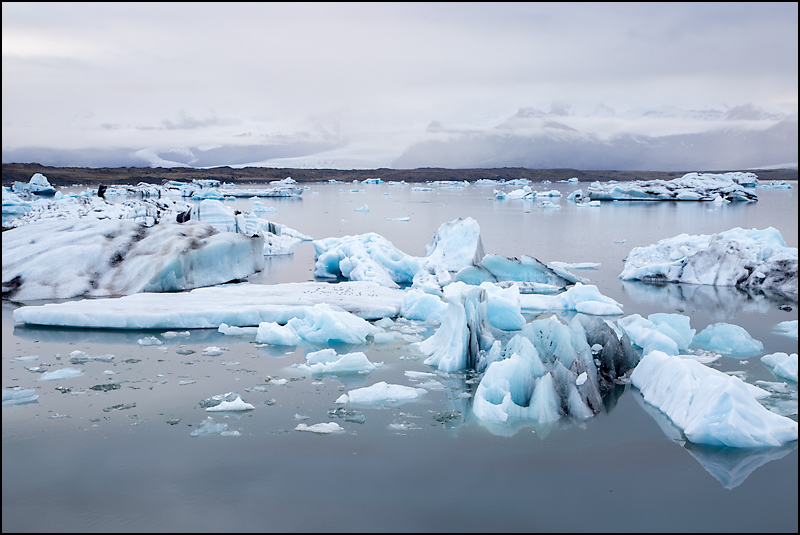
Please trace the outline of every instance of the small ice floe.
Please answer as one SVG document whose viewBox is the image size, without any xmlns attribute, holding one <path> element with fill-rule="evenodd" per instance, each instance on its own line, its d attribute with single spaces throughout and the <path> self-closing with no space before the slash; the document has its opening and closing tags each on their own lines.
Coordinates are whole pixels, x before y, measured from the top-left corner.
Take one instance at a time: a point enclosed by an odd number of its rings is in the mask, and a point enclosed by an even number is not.
<svg viewBox="0 0 800 535">
<path fill-rule="evenodd" d="M 256 407 L 243 401 L 238 395 L 233 401 L 222 401 L 217 405 L 206 408 L 206 411 L 210 412 L 235 411 L 243 411 L 252 410 Z"/>
<path fill-rule="evenodd" d="M 187 338 L 191 335 L 189 331 L 175 332 L 177 331 L 168 331 L 161 333 L 161 335 L 164 339 L 173 339 L 179 336 Z"/>
<path fill-rule="evenodd" d="M 561 206 L 550 201 L 543 201 L 538 204 L 538 208 L 548 210 L 561 209 Z"/>
<path fill-rule="evenodd" d="M 295 428 L 296 431 L 303 431 L 312 432 L 318 434 L 328 434 L 336 432 L 344 431 L 344 429 L 335 422 L 327 422 L 325 423 L 320 423 L 314 424 L 310 426 L 306 424 L 302 423 L 298 424 Z"/>
<path fill-rule="evenodd" d="M 391 218 L 386 218 L 387 221 L 401 221 L 406 222 L 411 220 L 410 216 L 405 216 L 401 217 Z"/>
<path fill-rule="evenodd" d="M 347 403 L 364 404 L 378 404 L 413 400 L 427 393 L 425 389 L 393 384 L 388 384 L 384 382 L 380 382 L 371 386 L 352 390 L 338 398 L 334 403 L 341 404 Z"/>
<path fill-rule="evenodd" d="M 190 436 L 194 437 L 204 435 L 238 436 L 241 434 L 237 431 L 228 429 L 228 425 L 225 423 L 217 423 L 210 416 L 207 419 L 200 423 L 198 428 L 190 433 Z"/>
<path fill-rule="evenodd" d="M 161 345 L 164 343 L 154 336 L 150 336 L 142 339 L 138 339 L 137 342 L 140 346 L 148 346 Z"/>
<path fill-rule="evenodd" d="M 219 347 L 213 346 L 209 346 L 202 351 L 202 355 L 207 356 L 218 356 L 222 354 L 223 350 L 224 349 Z"/>
<path fill-rule="evenodd" d="M 365 212 L 369 212 L 369 208 L 367 204 L 364 204 L 363 206 L 355 208 L 354 211 Z"/>
<path fill-rule="evenodd" d="M 112 354 L 108 354 L 95 356 L 91 356 L 84 352 L 79 350 L 75 350 L 70 353 L 70 357 L 69 359 L 72 364 L 82 364 L 88 362 L 96 361 L 103 362 L 110 362 L 116 357 Z"/>
<path fill-rule="evenodd" d="M 82 374 L 82 370 L 75 368 L 64 368 L 51 372 L 43 373 L 39 379 L 41 381 L 53 381 L 58 380 L 65 379 L 77 376 Z"/>
<path fill-rule="evenodd" d="M 692 348 L 713 351 L 729 357 L 738 358 L 745 358 L 754 356 L 763 352 L 763 344 L 759 341 L 752 338 L 746 330 L 739 326 L 722 322 L 713 324 L 694 336 L 692 340 Z"/>
<path fill-rule="evenodd" d="M 777 376 L 798 382 L 798 353 L 789 354 L 782 352 L 777 352 L 768 355 L 762 356 L 761 360 L 763 364 L 771 369 L 772 373 Z"/>
<path fill-rule="evenodd" d="M 774 330 L 776 333 L 791 337 L 797 340 L 798 338 L 798 320 L 791 320 L 778 323 Z"/>
<path fill-rule="evenodd" d="M 296 364 L 292 366 L 295 368 L 317 374 L 328 373 L 338 373 L 342 374 L 351 373 L 367 374 L 384 364 L 382 363 L 372 363 L 363 352 L 357 352 L 341 355 L 337 355 L 336 351 L 332 348 L 327 348 L 322 350 L 309 353 L 305 356 L 306 360 L 306 364 Z"/>
<path fill-rule="evenodd" d="M 27 361 L 38 360 L 39 356 L 37 355 L 30 355 L 32 356 L 27 356 L 17 357 L 13 359 L 11 359 L 11 362 L 20 361 Z"/>
<path fill-rule="evenodd" d="M 2 406 L 18 405 L 36 402 L 38 396 L 33 389 L 16 388 L 18 389 L 4 389 L 2 392 Z"/>
<path fill-rule="evenodd" d="M 197 382 L 194 380 L 182 380 L 177 384 L 181 385 L 185 385 L 194 384 Z"/>
<path fill-rule="evenodd" d="M 256 335 L 258 331 L 258 327 L 254 326 L 245 327 L 231 326 L 225 323 L 221 323 L 217 331 L 225 335 L 234 336 Z"/>
</svg>

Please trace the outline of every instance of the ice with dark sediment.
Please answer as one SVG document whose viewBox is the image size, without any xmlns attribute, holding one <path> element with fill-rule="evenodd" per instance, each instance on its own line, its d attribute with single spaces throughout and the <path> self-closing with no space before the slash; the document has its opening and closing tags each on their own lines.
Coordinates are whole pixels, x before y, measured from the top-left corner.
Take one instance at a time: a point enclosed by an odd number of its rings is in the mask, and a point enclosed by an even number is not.
<svg viewBox="0 0 800 535">
<path fill-rule="evenodd" d="M 588 186 L 587 196 L 593 200 L 673 201 L 733 201 L 754 202 L 758 200 L 755 193 L 747 189 L 737 181 L 743 173 L 737 172 L 719 174 L 705 173 L 687 173 L 681 177 L 670 180 L 641 180 L 621 182 L 593 182 Z"/>
<path fill-rule="evenodd" d="M 796 247 L 788 247 L 777 229 L 770 227 L 763 230 L 737 228 L 711 235 L 691 235 L 683 234 L 660 241 L 650 246 L 633 248 L 624 260 L 624 267 L 618 278 L 624 280 L 639 280 L 651 282 L 676 282 L 706 285 L 734 286 L 751 290 L 773 291 L 797 298 L 798 289 L 797 280 L 798 253 Z"/>
</svg>

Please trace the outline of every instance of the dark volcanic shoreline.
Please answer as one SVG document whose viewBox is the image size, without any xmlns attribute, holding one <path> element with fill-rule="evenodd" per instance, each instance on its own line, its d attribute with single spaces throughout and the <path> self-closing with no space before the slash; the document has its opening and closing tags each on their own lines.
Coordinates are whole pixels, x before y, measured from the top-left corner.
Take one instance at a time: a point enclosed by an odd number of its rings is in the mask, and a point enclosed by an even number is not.
<svg viewBox="0 0 800 535">
<path fill-rule="evenodd" d="M 361 181 L 370 178 L 380 178 L 385 181 L 404 181 L 408 183 L 449 180 L 474 182 L 480 179 L 507 180 L 519 179 L 559 181 L 575 177 L 583 182 L 616 180 L 620 181 L 661 179 L 668 180 L 682 176 L 687 172 L 635 171 L 617 171 L 613 170 L 585 171 L 570 169 L 538 169 L 516 168 L 470 169 L 421 168 L 408 170 L 396 169 L 350 170 L 246 167 L 242 168 L 220 167 L 204 169 L 198 168 L 162 168 L 140 167 L 96 168 L 44 166 L 36 163 L 3 163 L 2 168 L 2 186 L 11 186 L 14 181 L 28 182 L 35 172 L 44 174 L 52 185 L 61 187 L 79 184 L 135 184 L 142 182 L 159 184 L 164 180 L 190 181 L 194 179 L 214 179 L 228 183 L 265 183 L 290 177 L 300 183 L 315 182 L 326 182 L 332 179 L 343 182 Z M 798 180 L 798 169 L 772 169 L 768 170 L 752 170 L 762 181 L 779 180 Z"/>
</svg>

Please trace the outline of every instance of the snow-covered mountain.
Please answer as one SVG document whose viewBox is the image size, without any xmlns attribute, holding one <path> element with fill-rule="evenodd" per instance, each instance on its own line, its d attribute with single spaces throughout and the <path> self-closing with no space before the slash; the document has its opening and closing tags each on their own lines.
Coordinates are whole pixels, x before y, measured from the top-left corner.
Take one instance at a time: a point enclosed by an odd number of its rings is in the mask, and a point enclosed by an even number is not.
<svg viewBox="0 0 800 535">
<path fill-rule="evenodd" d="M 383 131 L 379 133 L 363 127 L 346 134 L 300 129 L 294 134 L 280 136 L 263 134 L 245 145 L 225 133 L 219 133 L 217 144 L 156 147 L 61 149 L 38 147 L 3 150 L 3 162 L 37 162 L 45 165 L 84 167 L 246 167 L 342 169 L 413 168 L 489 168 L 510 167 L 680 171 L 695 170 L 731 170 L 798 166 L 798 131 L 797 114 L 747 104 L 723 109 L 684 109 L 673 106 L 616 110 L 604 104 L 577 106 L 558 103 L 546 111 L 531 107 L 521 108 L 493 124 L 448 123 L 434 118 L 425 126 L 397 127 L 395 132 Z"/>
</svg>

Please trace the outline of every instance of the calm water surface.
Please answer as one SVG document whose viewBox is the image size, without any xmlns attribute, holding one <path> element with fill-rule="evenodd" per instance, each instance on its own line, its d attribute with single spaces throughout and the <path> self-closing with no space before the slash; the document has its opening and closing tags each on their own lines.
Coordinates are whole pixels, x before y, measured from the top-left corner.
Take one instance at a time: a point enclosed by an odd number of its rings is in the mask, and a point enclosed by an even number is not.
<svg viewBox="0 0 800 535">
<path fill-rule="evenodd" d="M 224 336 L 212 330 L 198 330 L 155 347 L 140 346 L 136 340 L 159 332 L 69 330 L 25 327 L 14 323 L 10 315 L 21 304 L 3 301 L 3 387 L 36 388 L 37 403 L 3 408 L 3 531 L 761 531 L 797 531 L 797 442 L 772 450 L 741 451 L 687 446 L 662 414 L 643 402 L 636 388 L 621 387 L 606 399 L 606 410 L 582 424 L 564 422 L 552 428 L 486 426 L 472 416 L 466 393 L 474 393 L 477 384 L 461 373 L 439 378 L 444 385 L 413 402 L 379 408 L 358 407 L 363 423 L 327 414 L 343 391 L 380 382 L 414 385 L 404 371 L 432 371 L 414 345 L 395 344 L 338 347 L 338 352 L 364 351 L 371 361 L 385 364 L 365 377 L 318 377 L 292 369 L 312 347 L 282 348 L 257 347 L 246 338 Z M 797 341 L 773 331 L 778 322 L 797 319 L 796 301 L 789 312 L 777 308 L 785 301 L 750 295 L 735 289 L 670 285 L 659 287 L 617 279 L 629 250 L 681 234 L 710 234 L 736 227 L 779 229 L 788 245 L 797 248 L 797 182 L 791 190 L 756 189 L 760 202 L 719 206 L 704 203 L 604 202 L 601 208 L 576 208 L 565 196 L 589 184 L 531 184 L 536 191 L 561 190 L 560 210 L 543 210 L 536 201 L 494 200 L 493 186 L 433 187 L 432 191 L 412 191 L 412 185 L 312 184 L 299 199 L 259 199 L 278 211 L 261 216 L 317 238 L 377 232 L 407 254 L 422 256 L 440 224 L 468 215 L 479 222 L 485 252 L 550 261 L 601 263 L 598 269 L 575 271 L 624 306 L 625 313 L 681 312 L 690 316 L 694 330 L 722 321 L 739 325 L 764 344 L 764 353 L 797 351 Z M 293 255 L 267 258 L 267 269 L 249 279 L 260 284 L 314 280 L 314 246 L 309 241 L 296 246 Z M 235 389 L 257 409 L 243 414 L 213 414 L 240 436 L 189 436 L 209 414 L 197 402 Z M 67 358 L 76 348 L 91 355 L 114 354 L 113 362 L 82 363 L 80 377 L 44 383 L 24 366 L 72 367 Z M 751 381 L 778 381 L 758 359 L 722 359 L 713 366 Z M 295 425 L 337 421 L 346 431 L 326 436 L 294 431 Z M 89 388 L 112 380 L 123 381 L 120 389 L 102 393 Z M 219 357 L 202 356 L 201 351 L 212 344 L 226 349 Z M 225 201 L 238 209 L 251 210 L 253 199 Z M 797 407 L 797 384 L 790 383 L 785 398 Z M 265 383 L 266 376 L 289 379 L 285 385 Z M 38 354 L 36 362 L 10 360 Z M 176 349 L 194 349 L 194 354 L 180 355 Z"/>
</svg>

